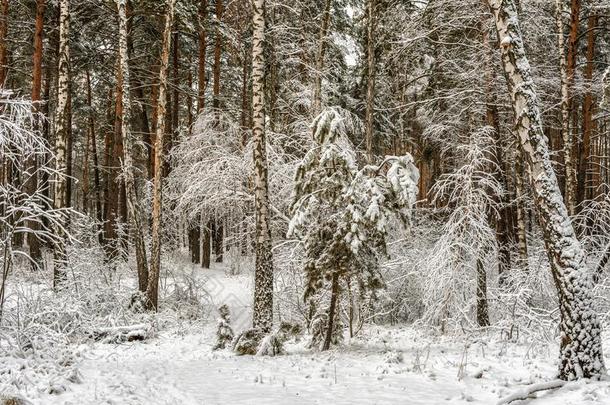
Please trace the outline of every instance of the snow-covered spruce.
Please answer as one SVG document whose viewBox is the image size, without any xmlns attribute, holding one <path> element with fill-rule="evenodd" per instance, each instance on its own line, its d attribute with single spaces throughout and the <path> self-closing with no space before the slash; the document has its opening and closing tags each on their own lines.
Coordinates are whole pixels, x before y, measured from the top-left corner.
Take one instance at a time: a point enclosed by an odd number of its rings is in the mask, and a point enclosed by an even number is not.
<svg viewBox="0 0 610 405">
<path fill-rule="evenodd" d="M 231 318 L 229 307 L 225 304 L 218 308 L 219 313 L 219 317 L 217 322 L 216 343 L 213 348 L 213 350 L 225 349 L 232 341 L 234 338 L 234 334 L 232 328 L 230 324 Z"/>
<path fill-rule="evenodd" d="M 406 223 L 409 218 L 409 211 L 416 199 L 419 174 L 411 155 L 386 157 L 379 165 L 367 165 L 359 170 L 356 155 L 347 136 L 362 133 L 360 122 L 348 112 L 337 107 L 324 110 L 312 123 L 313 138 L 317 145 L 303 159 L 297 170 L 291 220 L 287 235 L 299 238 L 303 244 L 305 252 L 304 268 L 306 275 L 305 300 L 330 288 L 330 301 L 326 311 L 325 336 L 320 349 L 328 349 L 336 331 L 335 324 L 339 296 L 349 283 L 357 286 L 361 294 L 381 288 L 383 283 L 379 268 L 380 259 L 386 255 L 387 226 L 392 216 L 397 216 Z"/>
<path fill-rule="evenodd" d="M 593 305 L 593 278 L 586 266 L 585 253 L 576 235 L 562 197 L 557 179 L 551 161 L 546 137 L 542 129 L 542 122 L 530 67 L 522 37 L 516 5 L 513 0 L 487 0 L 494 17 L 500 43 L 511 37 L 510 45 L 501 47 L 502 61 L 512 102 L 515 119 L 516 131 L 523 158 L 527 164 L 529 177 L 534 196 L 540 224 L 542 228 L 552 273 L 558 293 L 561 317 L 560 326 L 561 335 L 559 377 L 565 380 L 584 378 L 598 378 L 606 373 L 601 340 L 601 326 Z"/>
</svg>

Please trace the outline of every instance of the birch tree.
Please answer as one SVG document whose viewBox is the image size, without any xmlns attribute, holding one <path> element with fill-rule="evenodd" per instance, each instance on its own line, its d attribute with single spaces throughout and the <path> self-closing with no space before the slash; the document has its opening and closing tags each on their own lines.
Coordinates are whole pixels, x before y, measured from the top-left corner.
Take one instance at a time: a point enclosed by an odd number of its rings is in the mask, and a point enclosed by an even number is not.
<svg viewBox="0 0 610 405">
<path fill-rule="evenodd" d="M 271 248 L 272 246 L 270 226 L 267 156 L 266 149 L 265 124 L 265 91 L 264 87 L 265 65 L 264 47 L 265 39 L 265 0 L 252 0 L 253 16 L 252 76 L 253 95 L 252 99 L 253 121 L 252 134 L 253 140 L 255 215 L 256 226 L 255 237 L 255 278 L 253 324 L 253 328 L 266 332 L 270 332 L 273 322 L 273 261 Z"/>
<path fill-rule="evenodd" d="M 122 94 L 122 101 L 121 134 L 124 143 L 122 164 L 126 193 L 127 206 L 132 227 L 132 234 L 135 246 L 138 277 L 139 292 L 145 292 L 147 287 L 148 277 L 148 267 L 146 255 L 146 250 L 144 238 L 144 226 L 138 203 L 138 197 L 135 183 L 133 161 L 134 139 L 129 127 L 131 116 L 129 74 L 127 39 L 127 27 L 126 0 L 116 0 L 119 19 L 119 70 L 118 79 Z"/>
<path fill-rule="evenodd" d="M 530 67 L 523 42 L 516 6 L 513 0 L 488 0 L 489 7 L 495 18 L 495 23 L 501 49 L 502 63 L 506 77 L 514 114 L 515 128 L 522 154 L 528 169 L 529 178 L 553 276 L 559 299 L 561 340 L 560 352 L 559 378 L 566 380 L 600 377 L 605 373 L 601 336 L 601 325 L 593 307 L 592 276 L 586 267 L 585 254 L 572 226 L 549 155 L 547 140 L 542 130 L 542 122 Z"/>
<path fill-rule="evenodd" d="M 160 236 L 161 228 L 162 190 L 161 186 L 164 154 L 164 140 L 166 113 L 167 93 L 167 82 L 172 25 L 173 19 L 175 0 L 168 0 L 163 35 L 157 106 L 157 114 L 156 133 L 154 147 L 154 168 L 152 214 L 152 226 L 151 233 L 152 239 L 150 272 L 148 276 L 146 294 L 147 303 L 148 308 L 156 310 L 158 305 L 158 289 L 160 270 L 161 242 Z"/>
<path fill-rule="evenodd" d="M 60 0 L 60 9 L 59 46 L 57 106 L 55 148 L 55 155 L 56 173 L 54 181 L 54 196 L 53 205 L 56 210 L 65 208 L 67 204 L 67 179 L 64 175 L 67 171 L 67 147 L 69 132 L 68 126 L 70 122 L 69 117 L 70 111 L 69 98 L 69 74 L 70 52 L 69 42 L 70 20 L 69 0 Z M 66 279 L 66 271 L 67 259 L 64 233 L 67 221 L 62 224 L 58 223 L 55 228 L 56 233 L 59 237 L 54 245 L 54 287 L 56 288 Z"/>
<path fill-rule="evenodd" d="M 574 215 L 575 205 L 575 173 L 573 167 L 572 156 L 573 138 L 570 129 L 570 87 L 573 77 L 573 68 L 570 77 L 566 65 L 563 16 L 564 8 L 564 0 L 556 0 L 556 26 L 558 39 L 559 61 L 561 80 L 561 134 L 563 142 L 564 171 L 565 173 L 565 190 L 566 204 L 570 215 Z"/>
</svg>

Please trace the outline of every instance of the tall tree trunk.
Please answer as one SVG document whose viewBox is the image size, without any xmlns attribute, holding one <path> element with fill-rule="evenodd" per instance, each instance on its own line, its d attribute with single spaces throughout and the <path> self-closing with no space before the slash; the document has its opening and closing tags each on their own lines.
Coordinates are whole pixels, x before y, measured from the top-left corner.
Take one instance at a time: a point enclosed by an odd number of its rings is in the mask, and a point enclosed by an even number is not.
<svg viewBox="0 0 610 405">
<path fill-rule="evenodd" d="M 9 0 L 1 0 L 0 7 L 1 8 L 0 13 L 0 88 L 3 88 L 6 80 L 8 67 L 7 66 L 7 53 L 8 53 L 6 40 L 7 36 L 8 28 L 9 4 Z"/>
<path fill-rule="evenodd" d="M 190 66 L 186 67 L 188 71 L 187 80 L 187 85 L 189 90 L 186 96 L 187 120 L 187 127 L 190 135 L 192 133 L 192 127 L 194 119 L 193 110 L 193 99 L 191 91 L 193 87 L 193 78 L 192 71 Z M 191 62 L 189 61 L 189 66 Z"/>
<path fill-rule="evenodd" d="M 222 36 L 220 26 L 223 16 L 224 9 L 223 0 L 215 0 L 215 10 L 216 16 L 214 54 L 213 77 L 213 109 L 218 112 L 220 105 L 220 85 L 221 63 L 222 41 Z"/>
<path fill-rule="evenodd" d="M 485 125 L 494 129 L 495 140 L 494 153 L 492 158 L 496 164 L 496 168 L 493 171 L 498 182 L 508 189 L 508 183 L 504 172 L 505 162 L 503 150 L 503 142 L 497 106 L 497 101 L 493 94 L 493 90 L 496 85 L 496 76 L 492 64 L 492 50 L 490 46 L 488 25 L 489 17 L 485 14 L 485 18 L 481 21 L 482 39 L 485 55 L 485 96 L 486 104 Z M 511 236 L 509 230 L 510 210 L 507 193 L 503 196 L 496 197 L 499 208 L 497 216 L 489 214 L 489 222 L 494 224 L 497 244 L 498 248 L 498 264 L 499 282 L 503 283 L 511 266 Z"/>
<path fill-rule="evenodd" d="M 180 82 L 180 60 L 179 37 L 179 33 L 176 28 L 174 31 L 173 36 L 172 73 L 173 90 L 172 101 L 172 121 L 171 130 L 172 142 L 179 129 L 179 118 L 180 96 L 179 88 Z"/>
<path fill-rule="evenodd" d="M 267 67 L 267 72 L 265 81 L 266 97 L 267 102 L 266 109 L 266 115 L 269 128 L 273 132 L 277 132 L 278 118 L 279 111 L 277 107 L 278 95 L 281 91 L 279 81 L 279 73 L 281 62 L 277 59 L 278 55 L 276 42 L 277 33 L 271 30 L 266 34 L 265 45 L 265 50 L 267 57 L 266 63 Z M 272 12 L 270 16 L 266 16 L 267 24 L 275 25 L 277 17 L 276 14 L 277 7 L 272 7 Z M 246 67 L 245 71 L 252 71 L 247 57 L 243 62 Z M 243 34 L 243 40 L 247 45 L 246 31 Z M 247 50 L 243 51 L 251 57 L 251 53 Z M 249 104 L 245 106 L 249 110 Z"/>
<path fill-rule="evenodd" d="M 335 324 L 336 303 L 338 298 L 339 292 L 338 272 L 334 272 L 332 278 L 331 290 L 330 305 L 328 315 L 328 321 L 325 339 L 323 345 L 322 350 L 324 351 L 329 349 L 332 342 L 333 330 L 335 327 L 334 322 Z"/>
<path fill-rule="evenodd" d="M 101 191 L 99 167 L 95 126 L 95 119 L 92 102 L 92 90 L 90 73 L 88 69 L 86 71 L 87 99 L 87 104 L 89 108 L 88 125 L 88 142 L 86 148 L 92 154 L 93 162 L 94 181 L 95 203 L 95 211 L 98 224 L 97 226 L 100 227 L 103 220 L 103 216 L 101 202 Z M 98 241 L 102 246 L 103 242 L 103 235 L 101 229 L 98 228 Z M 86 163 L 88 166 L 88 158 Z"/>
<path fill-rule="evenodd" d="M 180 116 L 180 94 L 179 90 L 180 80 L 180 55 L 179 32 L 176 24 L 173 34 L 172 71 L 172 82 L 173 88 L 171 100 L 171 122 L 169 136 L 165 143 L 165 152 L 168 156 L 177 137 L 179 132 Z M 171 169 L 169 162 L 164 162 L 164 177 L 168 176 Z"/>
<path fill-rule="evenodd" d="M 564 193 L 569 214 L 572 215 L 575 213 L 575 175 L 573 161 L 573 135 L 570 130 L 570 108 L 571 84 L 573 80 L 574 68 L 573 64 L 569 70 L 566 66 L 566 60 L 564 38 L 563 14 L 564 10 L 563 6 L 564 0 L 556 0 L 556 24 L 558 43 L 560 72 L 561 76 L 561 137 L 563 141 L 563 153 L 565 178 L 564 182 L 565 186 L 565 191 Z M 570 34 L 570 44 L 569 49 L 573 54 L 572 43 L 572 28 Z M 571 62 L 574 56 L 570 56 Z"/>
<path fill-rule="evenodd" d="M 206 74 L 205 68 L 206 68 L 207 31 L 208 13 L 208 0 L 201 0 L 198 11 L 199 23 L 198 44 L 199 48 L 198 57 L 198 90 L 197 109 L 198 113 L 203 112 L 205 104 Z"/>
<path fill-rule="evenodd" d="M 373 159 L 374 131 L 375 84 L 376 76 L 375 35 L 376 23 L 376 0 L 367 0 L 367 66 L 368 66 L 365 123 L 366 132 L 365 135 L 366 150 L 368 162 L 372 163 Z"/>
<path fill-rule="evenodd" d="M 577 163 L 574 152 L 575 152 L 574 143 L 578 133 L 578 105 L 574 96 L 574 87 L 575 75 L 578 53 L 579 30 L 580 22 L 581 0 L 571 0 L 570 22 L 567 51 L 567 59 L 566 74 L 568 97 L 568 110 L 572 116 L 572 123 L 571 128 L 564 137 L 564 156 L 569 160 L 566 163 L 566 183 L 570 183 L 566 185 L 567 205 L 568 211 L 570 215 L 575 215 L 576 205 L 577 180 L 576 173 Z"/>
<path fill-rule="evenodd" d="M 485 327 L 490 325 L 488 310 L 487 291 L 487 276 L 485 267 L 483 261 L 481 257 L 479 257 L 476 262 L 477 274 L 477 320 L 478 326 Z"/>
<path fill-rule="evenodd" d="M 117 183 L 115 178 L 114 161 L 113 156 L 115 138 L 113 130 L 107 129 L 104 139 L 103 165 L 104 169 L 104 179 L 103 234 L 104 248 L 107 258 L 113 258 L 115 253 L 116 231 L 118 192 Z M 106 120 L 110 127 L 114 121 L 112 105 L 113 101 L 113 92 L 110 88 L 108 95 L 106 116 Z"/>
<path fill-rule="evenodd" d="M 166 13 L 161 55 L 161 62 L 159 76 L 159 87 L 156 132 L 154 148 L 155 154 L 153 187 L 152 214 L 152 230 L 151 234 L 152 240 L 150 272 L 148 276 L 148 283 L 146 293 L 148 308 L 156 310 L 158 306 L 158 289 L 160 270 L 161 244 L 161 223 L 162 197 L 161 193 L 162 169 L 164 141 L 166 111 L 167 83 L 169 60 L 169 56 L 171 44 L 171 34 L 174 11 L 175 0 L 168 0 L 168 4 Z"/>
<path fill-rule="evenodd" d="M 318 49 L 316 57 L 316 70 L 314 73 L 314 90 L 312 108 L 313 115 L 315 116 L 321 112 L 322 98 L 322 71 L 324 66 L 324 62 L 326 49 L 326 39 L 328 32 L 330 21 L 332 0 L 326 0 L 325 5 L 324 12 L 323 12 L 319 37 Z"/>
<path fill-rule="evenodd" d="M 248 139 L 248 133 L 251 126 L 249 117 L 250 115 L 249 90 L 249 74 L 251 70 L 251 67 L 249 63 L 249 54 L 251 53 L 246 41 L 244 43 L 242 73 L 241 105 L 240 118 L 240 123 L 242 131 L 242 147 L 246 146 Z"/>
<path fill-rule="evenodd" d="M 144 137 L 144 142 L 147 144 L 148 166 L 147 165 L 149 179 L 153 179 L 154 175 L 155 149 L 154 151 L 155 138 L 157 130 L 157 124 L 158 120 L 157 116 L 158 110 L 158 102 L 159 86 L 153 82 L 151 90 L 151 105 L 152 109 L 151 128 L 150 133 Z"/>
<path fill-rule="evenodd" d="M 90 148 L 92 136 L 95 134 L 94 125 L 90 122 L 93 121 L 91 108 L 92 104 L 92 98 L 90 82 L 90 73 L 88 68 L 86 71 L 87 103 L 89 110 L 88 124 L 86 132 L 85 141 L 83 148 L 82 173 L 81 191 L 82 193 L 82 207 L 83 213 L 88 214 L 89 212 L 90 177 L 90 167 L 89 163 L 90 157 Z"/>
<path fill-rule="evenodd" d="M 121 65 L 119 60 L 116 67 L 117 71 L 116 95 L 114 125 L 114 140 L 112 158 L 112 167 L 107 168 L 112 171 L 112 178 L 115 178 L 113 185 L 115 191 L 111 196 L 115 201 L 115 210 L 114 215 L 116 220 L 113 225 L 125 224 L 127 221 L 127 209 L 125 187 L 125 179 L 120 175 L 122 160 L 124 153 L 124 138 L 123 134 L 124 114 L 124 109 L 129 107 L 124 104 L 125 98 L 124 89 L 121 76 Z M 121 232 L 116 235 L 115 245 L 117 248 L 116 253 L 121 253 L 126 260 L 127 246 L 127 233 Z M 119 231 L 123 227 L 118 227 Z M 126 99 L 129 100 L 129 94 Z"/>
<path fill-rule="evenodd" d="M 48 119 L 42 121 L 42 134 L 45 140 L 50 144 L 51 144 L 49 107 L 51 88 L 53 80 L 53 72 L 58 71 L 50 66 L 46 66 L 45 71 L 45 78 L 43 96 L 44 103 L 41 107 L 41 114 Z M 50 188 L 49 175 L 48 171 L 43 171 L 39 179 L 40 183 L 41 192 L 50 202 Z M 53 40 L 58 37 L 57 33 L 51 33 L 49 43 L 51 49 L 54 49 Z M 49 230 L 49 221 L 45 218 L 43 218 L 43 225 Z M 48 153 L 42 158 L 47 159 Z"/>
<path fill-rule="evenodd" d="M 200 216 L 196 215 L 195 224 L 190 224 L 188 228 L 188 243 L 191 254 L 191 262 L 197 265 L 200 261 L 201 242 L 200 238 L 201 234 L 200 221 Z M 189 135 L 192 135 L 192 128 L 194 119 L 193 110 L 193 98 L 189 90 L 187 97 L 187 126 L 189 131 Z M 188 78 L 188 88 L 192 90 L 193 82 L 193 77 L 191 69 L 189 67 Z"/>
<path fill-rule="evenodd" d="M 515 150 L 515 186 L 517 199 L 516 204 L 517 235 L 519 259 L 522 265 L 525 269 L 529 269 L 529 258 L 527 238 L 526 215 L 526 211 L 524 201 L 525 201 L 524 172 L 520 150 Z"/>
<path fill-rule="evenodd" d="M 210 220 L 206 225 L 203 230 L 202 241 L 202 253 L 201 264 L 203 268 L 210 268 L 211 260 L 211 227 L 212 223 Z"/>
<path fill-rule="evenodd" d="M 517 134 L 523 157 L 528 167 L 528 171 L 553 277 L 558 293 L 561 318 L 560 325 L 561 337 L 559 377 L 566 380 L 582 378 L 600 377 L 605 374 L 605 369 L 601 337 L 601 326 L 593 305 L 592 277 L 586 266 L 585 254 L 572 226 L 550 158 L 546 137 L 542 131 L 542 122 L 529 65 L 518 21 L 517 10 L 513 0 L 488 0 L 491 11 L 494 15 L 509 92 L 511 96 Z"/>
<path fill-rule="evenodd" d="M 73 141 L 72 120 L 73 116 L 72 111 L 72 82 L 71 67 L 69 64 L 68 69 L 69 69 L 68 74 L 70 78 L 68 85 L 68 104 L 67 125 L 66 160 L 66 172 L 67 176 L 66 181 L 66 206 L 72 207 L 72 196 L 73 174 Z M 70 218 L 68 218 L 68 225 L 70 222 Z"/>
<path fill-rule="evenodd" d="M 69 43 L 70 19 L 69 0 L 61 0 L 59 5 L 60 9 L 59 34 L 58 91 L 56 122 L 55 151 L 56 177 L 54 183 L 54 210 L 67 208 L 67 164 L 68 142 L 69 130 L 68 126 L 70 122 L 69 116 L 70 112 L 69 77 L 70 52 Z M 54 231 L 59 238 L 54 246 L 54 288 L 58 288 L 60 284 L 64 282 L 67 276 L 66 271 L 67 263 L 65 227 L 68 221 L 60 220 Z"/>
<path fill-rule="evenodd" d="M 265 33 L 265 0 L 252 0 L 253 18 L 252 77 L 253 95 L 252 99 L 253 123 L 252 134 L 253 140 L 254 178 L 255 215 L 256 234 L 255 239 L 255 281 L 253 313 L 253 327 L 260 329 L 266 333 L 271 331 L 273 323 L 273 267 L 268 188 L 268 174 L 266 148 L 265 119 L 265 91 L 264 87 L 265 75 L 265 57 L 264 53 Z"/>
<path fill-rule="evenodd" d="M 45 5 L 45 0 L 37 0 L 36 5 L 36 11 L 34 41 L 33 68 L 32 91 L 32 98 L 33 112 L 35 115 L 34 126 L 35 132 L 42 132 L 41 105 L 42 75 L 43 35 Z M 28 221 L 27 226 L 33 231 L 28 234 L 28 242 L 32 264 L 35 269 L 40 269 L 43 264 L 40 242 L 35 232 L 40 229 L 38 221 Z M 32 174 L 27 183 L 28 194 L 32 195 L 37 192 L 39 185 L 37 171 L 38 163 L 35 157 L 29 160 L 28 171 Z"/>
<path fill-rule="evenodd" d="M 224 7 L 223 0 L 215 0 L 215 11 L 216 15 L 215 36 L 214 53 L 213 76 L 213 110 L 215 115 L 219 120 L 220 106 L 221 67 L 222 37 L 220 26 L 224 11 Z M 223 262 L 223 246 L 224 242 L 222 221 L 216 217 L 211 220 L 211 234 L 212 249 L 215 255 L 215 262 Z"/>
<path fill-rule="evenodd" d="M 588 17 L 587 34 L 586 65 L 585 67 L 584 78 L 586 82 L 586 90 L 583 102 L 583 130 L 582 149 L 579 155 L 577 202 L 580 203 L 586 199 L 593 198 L 591 179 L 591 149 L 592 135 L 595 129 L 596 122 L 593 119 L 595 109 L 593 100 L 592 85 L 595 51 L 595 41 L 596 37 L 595 30 L 597 23 L 598 17 L 595 13 L 591 11 Z"/>
<path fill-rule="evenodd" d="M 137 101 L 138 112 L 139 118 L 141 135 L 145 145 L 150 145 L 150 128 L 144 92 L 144 87 L 138 76 L 134 71 L 130 75 L 130 83 L 132 83 L 131 89 Z M 128 39 L 127 43 L 128 51 L 128 55 L 132 55 L 134 52 L 134 48 L 132 35 L 128 34 L 132 32 L 134 11 L 133 6 L 133 0 L 128 0 L 126 6 Z"/>
<path fill-rule="evenodd" d="M 206 73 L 207 26 L 208 20 L 208 0 L 201 0 L 199 4 L 198 16 L 199 22 L 198 44 L 199 48 L 198 53 L 198 86 L 197 109 L 198 115 L 203 113 L 205 105 Z M 201 222 L 201 215 L 196 216 L 195 224 L 189 234 L 189 238 L 192 245 L 192 261 L 198 263 L 201 258 L 202 267 L 209 268 L 211 252 L 210 249 L 210 236 L 208 228 L 204 227 L 203 231 L 204 235 L 202 235 Z"/>
<path fill-rule="evenodd" d="M 212 247 L 214 252 L 215 258 L 215 262 L 219 263 L 223 263 L 224 243 L 224 229 L 222 219 L 214 218 L 212 224 Z"/>
<path fill-rule="evenodd" d="M 129 217 L 132 227 L 132 235 L 135 246 L 139 292 L 145 292 L 148 285 L 148 267 L 144 235 L 145 234 L 143 217 L 140 211 L 134 173 L 133 158 L 135 140 L 129 128 L 131 113 L 129 74 L 129 64 L 127 44 L 128 35 L 127 28 L 126 0 L 117 0 L 117 6 L 119 18 L 119 73 L 118 78 L 121 88 L 123 111 L 121 119 L 121 132 L 124 144 L 122 167 Z"/>
</svg>

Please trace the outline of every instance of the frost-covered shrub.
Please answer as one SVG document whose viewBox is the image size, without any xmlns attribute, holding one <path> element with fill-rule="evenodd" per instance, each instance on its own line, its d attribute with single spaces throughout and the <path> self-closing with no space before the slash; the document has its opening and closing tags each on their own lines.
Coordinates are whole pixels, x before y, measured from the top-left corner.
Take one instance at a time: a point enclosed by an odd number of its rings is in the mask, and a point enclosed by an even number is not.
<svg viewBox="0 0 610 405">
<path fill-rule="evenodd" d="M 421 260 L 424 311 L 423 320 L 427 325 L 438 325 L 444 331 L 462 324 L 488 326 L 489 322 L 487 299 L 487 269 L 495 258 L 496 242 L 495 231 L 489 220 L 490 216 L 497 213 L 498 197 L 505 192 L 493 173 L 498 169 L 493 161 L 494 142 L 491 136 L 492 128 L 484 127 L 469 135 L 469 139 L 455 148 L 455 153 L 460 163 L 454 171 L 440 177 L 432 189 L 435 203 L 443 207 L 447 213 L 447 217 L 435 246 Z"/>
<path fill-rule="evenodd" d="M 32 101 L 20 98 L 4 87 L 0 87 L 0 164 L 3 168 L 2 172 L 4 177 L 0 182 L 0 278 L 0 317 L 5 303 L 7 280 L 15 265 L 19 264 L 17 257 L 25 258 L 33 269 L 42 270 L 45 266 L 40 246 L 43 242 L 52 245 L 63 237 L 53 230 L 61 226 L 73 210 L 67 208 L 49 210 L 53 202 L 44 191 L 44 182 L 38 182 L 38 177 L 65 176 L 60 172 L 56 173 L 54 169 L 54 154 L 44 136 L 37 128 L 41 127 L 44 117 L 36 113 Z M 13 245 L 16 241 L 28 239 L 29 251 L 16 249 Z M 69 233 L 65 238 L 71 239 Z"/>
<path fill-rule="evenodd" d="M 53 292 L 50 272 L 32 272 L 27 262 L 15 268 L 7 283 L 6 304 L 3 313 L 2 329 L 0 333 L 0 386 L 11 387 L 28 398 L 35 398 L 45 393 L 60 393 L 81 378 L 78 369 L 83 356 L 82 352 L 92 341 L 107 342 L 120 342 L 151 337 L 152 330 L 163 329 L 179 333 L 194 327 L 199 329 L 208 312 L 206 294 L 201 281 L 189 273 L 179 272 L 170 266 L 173 273 L 163 268 L 164 279 L 160 291 L 161 311 L 153 314 L 137 310 L 132 303 L 137 284 L 134 264 L 117 259 L 108 263 L 103 251 L 98 244 L 94 226 L 81 218 L 75 217 L 72 224 L 72 234 L 79 236 L 79 242 L 69 245 L 67 279 L 61 292 Z"/>
<path fill-rule="evenodd" d="M 31 405 L 32 403 L 17 393 L 13 394 L 5 393 L 0 393 L 0 405 Z"/>
<path fill-rule="evenodd" d="M 205 288 L 205 280 L 197 276 L 196 271 L 192 269 L 189 263 L 184 262 L 184 258 L 166 252 L 164 263 L 161 274 L 160 291 L 160 303 L 161 313 L 173 319 L 167 319 L 168 326 L 178 322 L 184 322 L 189 323 L 206 321 L 215 309 L 210 297 Z"/>
<path fill-rule="evenodd" d="M 205 224 L 209 220 L 222 221 L 230 236 L 231 251 L 236 246 L 239 250 L 231 253 L 237 255 L 243 246 L 245 251 L 249 250 L 254 230 L 254 190 L 250 175 L 253 171 L 252 140 L 245 136 L 242 126 L 229 114 L 212 112 L 201 114 L 197 119 L 190 134 L 186 134 L 171 152 L 172 170 L 167 180 L 166 193 L 168 200 L 167 207 L 171 207 L 176 223 L 186 220 L 192 225 Z M 284 217 L 289 210 L 290 198 L 292 191 L 292 177 L 300 159 L 311 146 L 311 141 L 307 134 L 295 128 L 288 132 L 269 132 L 266 146 L 269 169 L 269 192 L 271 209 L 278 214 L 279 220 L 272 221 L 272 231 L 274 235 L 285 235 L 288 220 Z"/>
<path fill-rule="evenodd" d="M 284 354 L 284 346 L 288 341 L 293 339 L 298 342 L 303 332 L 301 325 L 298 323 L 283 321 L 275 331 L 264 338 L 261 342 L 258 350 L 257 355 L 274 356 Z"/>
<path fill-rule="evenodd" d="M 529 269 L 514 268 L 509 270 L 503 277 L 503 284 L 489 289 L 490 303 L 490 310 L 494 317 L 494 329 L 499 331 L 499 335 L 502 339 L 514 341 L 526 341 L 532 344 L 548 345 L 549 342 L 554 342 L 558 335 L 558 325 L 559 317 L 557 296 L 551 273 L 548 270 L 548 261 L 545 249 L 540 239 L 531 237 L 528 249 L 530 254 Z"/>
<path fill-rule="evenodd" d="M 274 356 L 284 354 L 284 343 L 283 336 L 273 333 L 265 336 L 261 341 L 258 348 L 256 355 L 259 356 Z"/>
<path fill-rule="evenodd" d="M 303 256 L 302 249 L 299 242 L 295 240 L 291 243 L 285 243 L 278 246 L 274 250 L 274 306 L 278 308 L 277 315 L 282 319 L 296 320 L 303 324 L 308 325 L 307 319 L 308 309 L 306 304 L 303 300 L 303 292 L 305 288 L 305 277 L 303 271 Z"/>
</svg>

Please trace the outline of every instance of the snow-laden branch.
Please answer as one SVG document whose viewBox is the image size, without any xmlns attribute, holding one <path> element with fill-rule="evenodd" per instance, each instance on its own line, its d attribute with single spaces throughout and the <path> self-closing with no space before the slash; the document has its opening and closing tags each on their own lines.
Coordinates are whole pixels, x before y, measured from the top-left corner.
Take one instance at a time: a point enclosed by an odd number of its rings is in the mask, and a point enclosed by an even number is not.
<svg viewBox="0 0 610 405">
<path fill-rule="evenodd" d="M 567 381 L 556 379 L 558 380 L 553 380 L 530 385 L 498 401 L 497 405 L 504 405 L 509 404 L 515 401 L 522 400 L 530 399 L 534 393 L 542 391 L 555 389 L 563 387 L 567 382 Z"/>
</svg>

